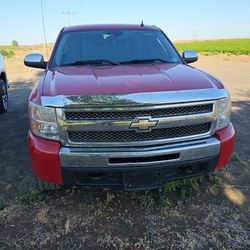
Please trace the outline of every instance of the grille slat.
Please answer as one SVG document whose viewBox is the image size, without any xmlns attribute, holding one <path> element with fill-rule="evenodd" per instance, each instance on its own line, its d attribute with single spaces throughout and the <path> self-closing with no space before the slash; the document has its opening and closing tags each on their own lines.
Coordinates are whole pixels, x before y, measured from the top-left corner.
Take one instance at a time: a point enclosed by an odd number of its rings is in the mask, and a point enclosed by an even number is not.
<svg viewBox="0 0 250 250">
<path fill-rule="evenodd" d="M 174 116 L 189 115 L 196 114 L 209 113 L 213 111 L 213 104 L 204 104 L 200 105 L 186 106 L 178 107 L 174 107 L 158 109 L 147 110 L 125 111 L 109 111 L 111 112 L 106 111 L 100 112 L 86 111 L 82 112 L 68 111 L 65 112 L 65 116 L 66 120 L 106 120 L 129 119 L 133 119 L 136 117 L 151 116 L 152 118 L 156 118 Z"/>
<path fill-rule="evenodd" d="M 188 136 L 197 135 L 207 133 L 210 131 L 211 123 L 203 123 L 205 124 L 200 124 L 185 126 L 169 128 L 159 129 L 155 129 L 150 132 L 142 133 L 138 133 L 134 131 L 69 131 L 68 136 L 70 141 L 75 143 L 96 142 L 103 142 L 107 143 L 114 142 L 127 142 L 142 141 L 146 141 L 166 139 L 176 138 Z"/>
</svg>

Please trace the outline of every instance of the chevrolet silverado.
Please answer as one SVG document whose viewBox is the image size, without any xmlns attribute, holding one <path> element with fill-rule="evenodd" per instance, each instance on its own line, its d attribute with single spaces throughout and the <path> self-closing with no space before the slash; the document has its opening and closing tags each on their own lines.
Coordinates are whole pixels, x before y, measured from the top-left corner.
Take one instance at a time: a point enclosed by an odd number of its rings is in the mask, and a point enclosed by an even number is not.
<svg viewBox="0 0 250 250">
<path fill-rule="evenodd" d="M 198 59 L 198 55 L 195 51 L 187 50 L 180 55 L 163 31 L 156 26 L 140 25 L 83 25 L 66 27 L 61 30 L 49 60 L 45 61 L 43 55 L 36 53 L 27 55 L 24 60 L 26 66 L 45 69 L 29 98 L 29 110 L 30 128 L 28 138 L 33 171 L 38 178 L 39 186 L 45 191 L 62 185 L 69 186 L 75 185 L 94 186 L 122 186 L 126 190 L 140 190 L 162 187 L 167 181 L 208 174 L 224 167 L 229 161 L 233 151 L 235 136 L 234 129 L 230 121 L 231 108 L 230 95 L 219 80 L 211 75 L 188 65 Z"/>
</svg>

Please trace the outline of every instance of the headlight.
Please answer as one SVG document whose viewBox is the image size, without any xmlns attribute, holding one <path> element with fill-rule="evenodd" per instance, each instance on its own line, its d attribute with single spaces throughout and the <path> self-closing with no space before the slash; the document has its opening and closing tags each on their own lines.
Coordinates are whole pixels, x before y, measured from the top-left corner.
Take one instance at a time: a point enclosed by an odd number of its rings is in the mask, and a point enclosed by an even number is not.
<svg viewBox="0 0 250 250">
<path fill-rule="evenodd" d="M 55 140 L 59 140 L 58 126 L 57 123 L 55 108 L 45 107 L 36 104 L 30 101 L 29 106 L 29 115 L 31 131 L 36 135 L 45 138 Z"/>
<path fill-rule="evenodd" d="M 218 101 L 218 117 L 216 126 L 216 130 L 219 130 L 228 126 L 230 122 L 231 114 L 231 102 L 230 97 L 226 98 L 223 99 L 219 100 Z"/>
</svg>

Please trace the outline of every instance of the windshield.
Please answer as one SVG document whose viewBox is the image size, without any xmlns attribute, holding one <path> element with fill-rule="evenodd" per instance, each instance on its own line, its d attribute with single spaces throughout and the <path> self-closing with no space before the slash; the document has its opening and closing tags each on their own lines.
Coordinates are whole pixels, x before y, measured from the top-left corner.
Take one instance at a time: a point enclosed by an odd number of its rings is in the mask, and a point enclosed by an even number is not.
<svg viewBox="0 0 250 250">
<path fill-rule="evenodd" d="M 161 31 L 155 30 L 119 30 L 115 29 L 113 30 L 76 31 L 67 32 L 62 35 L 52 61 L 52 66 L 86 65 L 90 64 L 101 65 L 104 63 L 114 65 L 130 63 L 154 63 L 158 62 L 165 63 L 179 63 L 180 59 L 173 47 Z"/>
</svg>

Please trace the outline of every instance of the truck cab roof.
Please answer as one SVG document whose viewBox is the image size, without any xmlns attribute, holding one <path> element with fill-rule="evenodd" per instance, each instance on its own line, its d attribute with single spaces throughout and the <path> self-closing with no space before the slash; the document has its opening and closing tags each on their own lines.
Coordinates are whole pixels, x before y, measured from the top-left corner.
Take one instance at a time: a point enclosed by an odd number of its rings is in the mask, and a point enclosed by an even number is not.
<svg viewBox="0 0 250 250">
<path fill-rule="evenodd" d="M 92 30 L 98 30 L 115 29 L 134 29 L 153 30 L 160 30 L 158 27 L 149 25 L 133 24 L 91 24 L 89 25 L 77 25 L 65 27 L 63 30 L 63 32 L 75 31 Z"/>
</svg>

